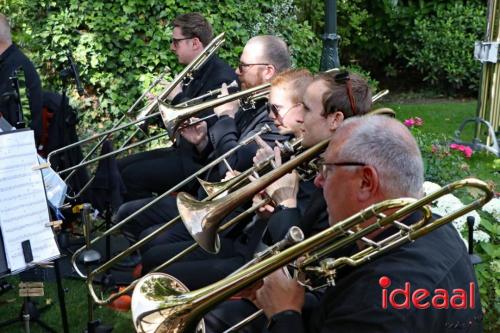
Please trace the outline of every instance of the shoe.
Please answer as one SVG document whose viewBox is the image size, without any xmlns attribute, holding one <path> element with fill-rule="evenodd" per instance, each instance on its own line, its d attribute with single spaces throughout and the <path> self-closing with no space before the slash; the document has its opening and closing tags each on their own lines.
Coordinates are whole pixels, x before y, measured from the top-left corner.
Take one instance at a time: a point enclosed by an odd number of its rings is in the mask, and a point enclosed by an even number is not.
<svg viewBox="0 0 500 333">
<path fill-rule="evenodd" d="M 134 268 L 139 264 L 141 263 L 142 259 L 141 255 L 140 254 L 136 252 L 126 257 L 112 267 L 115 269 L 120 270 L 130 270 Z"/>
<path fill-rule="evenodd" d="M 130 311 L 131 305 L 131 296 L 127 294 L 126 294 L 119 297 L 109 304 L 108 303 L 108 307 L 114 310 L 122 312 L 126 312 Z M 123 287 L 120 287 L 120 291 L 124 289 Z"/>
</svg>

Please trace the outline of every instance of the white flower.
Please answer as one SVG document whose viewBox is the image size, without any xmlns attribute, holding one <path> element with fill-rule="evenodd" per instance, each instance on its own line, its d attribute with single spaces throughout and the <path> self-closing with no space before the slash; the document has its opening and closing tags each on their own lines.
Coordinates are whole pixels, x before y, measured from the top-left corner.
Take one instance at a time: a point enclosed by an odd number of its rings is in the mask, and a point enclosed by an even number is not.
<svg viewBox="0 0 500 333">
<path fill-rule="evenodd" d="M 491 200 L 482 207 L 482 210 L 492 215 L 495 219 L 500 220 L 500 198 L 494 198 Z"/>
<path fill-rule="evenodd" d="M 485 232 L 481 230 L 475 230 L 473 234 L 473 237 L 476 242 L 489 242 L 490 240 L 490 235 Z"/>
<path fill-rule="evenodd" d="M 425 181 L 423 184 L 423 190 L 425 195 L 427 195 L 440 189 L 441 189 L 441 186 L 435 183 L 429 182 L 430 181 Z"/>
<path fill-rule="evenodd" d="M 446 194 L 431 203 L 433 213 L 443 216 L 447 215 L 463 207 L 465 205 L 457 197 L 452 194 Z M 467 218 L 471 215 L 474 219 L 474 230 L 473 237 L 476 242 L 487 242 L 491 239 L 488 234 L 477 229 L 480 223 L 480 216 L 476 211 L 472 211 L 456 219 L 452 222 L 460 235 L 467 230 Z M 424 193 L 427 195 L 442 188 L 437 184 L 430 182 L 424 182 L 423 187 Z M 466 239 L 463 241 L 467 244 Z"/>
</svg>

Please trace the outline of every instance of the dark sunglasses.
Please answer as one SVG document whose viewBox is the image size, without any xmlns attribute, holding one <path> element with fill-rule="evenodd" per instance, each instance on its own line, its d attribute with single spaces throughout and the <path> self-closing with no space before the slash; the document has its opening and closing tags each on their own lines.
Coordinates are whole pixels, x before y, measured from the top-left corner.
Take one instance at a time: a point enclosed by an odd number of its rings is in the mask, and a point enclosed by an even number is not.
<svg viewBox="0 0 500 333">
<path fill-rule="evenodd" d="M 353 97 L 351 80 L 348 72 L 345 72 L 347 71 L 336 74 L 334 78 L 335 82 L 339 84 L 345 84 L 346 86 L 346 92 L 348 96 L 352 113 L 353 116 L 357 115 L 356 114 L 356 105 L 354 97 Z"/>
<path fill-rule="evenodd" d="M 273 114 L 275 118 L 281 121 L 286 115 L 287 113 L 296 107 L 300 105 L 302 105 L 302 103 L 298 103 L 293 105 L 289 108 L 284 111 L 285 112 L 280 113 L 280 111 L 276 105 L 274 104 L 268 103 L 268 111 Z"/>
</svg>

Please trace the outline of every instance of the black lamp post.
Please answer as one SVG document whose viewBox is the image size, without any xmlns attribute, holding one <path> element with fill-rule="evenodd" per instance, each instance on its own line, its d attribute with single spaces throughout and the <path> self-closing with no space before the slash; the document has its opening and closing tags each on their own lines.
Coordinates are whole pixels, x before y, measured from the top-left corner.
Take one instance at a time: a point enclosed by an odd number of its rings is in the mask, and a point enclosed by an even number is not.
<svg viewBox="0 0 500 333">
<path fill-rule="evenodd" d="M 320 71 L 325 71 L 332 68 L 338 68 L 340 65 L 338 54 L 338 42 L 340 37 L 337 33 L 337 7 L 336 0 L 325 0 L 325 32 L 322 36 L 323 42 L 323 47 L 320 65 Z"/>
</svg>

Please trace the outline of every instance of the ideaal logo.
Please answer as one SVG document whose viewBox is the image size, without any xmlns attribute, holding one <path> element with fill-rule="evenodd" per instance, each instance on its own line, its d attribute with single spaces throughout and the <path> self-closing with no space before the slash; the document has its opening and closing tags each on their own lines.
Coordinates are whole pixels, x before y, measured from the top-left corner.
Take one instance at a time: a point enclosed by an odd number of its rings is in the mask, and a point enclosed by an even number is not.
<svg viewBox="0 0 500 333">
<path fill-rule="evenodd" d="M 395 309 L 410 309 L 411 304 L 417 309 L 426 309 L 432 306 L 434 309 L 447 309 L 450 307 L 454 309 L 473 309 L 475 306 L 475 286 L 474 282 L 469 282 L 468 294 L 465 289 L 453 289 L 451 293 L 444 289 L 435 289 L 432 294 L 429 290 L 421 288 L 412 291 L 410 282 L 406 282 L 404 289 L 396 288 L 392 290 L 388 290 L 391 284 L 391 279 L 386 276 L 382 276 L 379 280 L 379 284 L 382 288 L 382 308 L 386 309 L 390 306 Z"/>
</svg>

